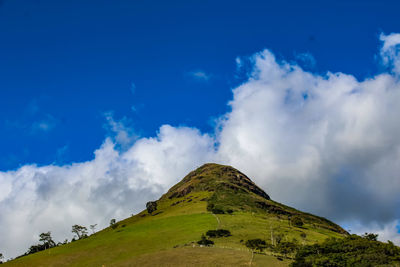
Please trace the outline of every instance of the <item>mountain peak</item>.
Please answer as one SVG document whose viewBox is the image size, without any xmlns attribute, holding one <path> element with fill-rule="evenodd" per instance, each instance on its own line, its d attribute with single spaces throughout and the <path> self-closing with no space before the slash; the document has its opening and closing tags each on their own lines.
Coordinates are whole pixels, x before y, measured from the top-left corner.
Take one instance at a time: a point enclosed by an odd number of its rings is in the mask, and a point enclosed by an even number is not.
<svg viewBox="0 0 400 267">
<path fill-rule="evenodd" d="M 193 191 L 204 191 L 217 192 L 223 189 L 250 194 L 254 194 L 266 200 L 270 200 L 270 197 L 248 177 L 244 174 L 236 169 L 230 166 L 213 163 L 206 163 L 184 177 L 181 182 L 172 187 L 166 194 L 169 198 L 180 197 L 184 196 Z"/>
<path fill-rule="evenodd" d="M 207 201 L 207 210 L 216 213 L 250 212 L 260 214 L 265 214 L 271 216 L 276 217 L 280 220 L 286 218 L 300 217 L 304 222 L 342 234 L 348 234 L 344 229 L 332 222 L 324 218 L 300 211 L 272 200 L 264 190 L 259 187 L 247 176 L 238 170 L 230 166 L 213 163 L 207 163 L 187 174 L 180 182 L 175 185 L 165 194 L 160 198 L 161 202 L 165 200 L 169 201 L 175 199 L 173 205 L 187 201 L 192 201 L 192 194 L 201 193 L 206 197 L 201 200 Z"/>
</svg>

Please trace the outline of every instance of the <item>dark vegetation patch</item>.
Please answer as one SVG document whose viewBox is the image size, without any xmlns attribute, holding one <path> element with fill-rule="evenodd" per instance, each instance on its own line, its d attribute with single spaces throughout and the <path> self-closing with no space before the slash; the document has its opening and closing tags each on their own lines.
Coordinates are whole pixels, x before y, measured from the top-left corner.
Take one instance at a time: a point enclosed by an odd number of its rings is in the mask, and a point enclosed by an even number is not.
<svg viewBox="0 0 400 267">
<path fill-rule="evenodd" d="M 209 230 L 206 232 L 206 236 L 210 237 L 211 238 L 227 237 L 231 236 L 231 234 L 229 230 L 223 229 L 218 229 L 216 230 Z"/>
<path fill-rule="evenodd" d="M 295 226 L 296 227 L 302 227 L 304 223 L 303 222 L 303 221 L 300 216 L 295 216 L 290 219 L 291 225 Z"/>
<path fill-rule="evenodd" d="M 146 208 L 149 214 L 153 214 L 151 213 L 157 210 L 157 202 L 155 201 L 150 201 L 146 203 Z"/>
<path fill-rule="evenodd" d="M 207 239 L 205 235 L 203 234 L 201 238 L 202 239 L 196 242 L 200 245 L 209 246 L 210 246 L 214 244 L 215 243 L 211 240 Z"/>
<path fill-rule="evenodd" d="M 361 237 L 356 235 L 348 236 L 342 239 L 336 239 L 332 238 L 327 240 L 320 244 L 302 246 L 297 253 L 294 261 L 291 266 L 295 267 L 304 266 L 379 266 L 398 266 L 400 263 L 400 247 L 395 246 L 392 242 L 384 243 L 377 241 L 376 240 L 377 235 L 367 234 Z"/>
<path fill-rule="evenodd" d="M 257 250 L 261 252 L 262 251 L 267 247 L 266 241 L 261 239 L 257 238 L 259 239 L 253 239 L 247 240 L 245 244 L 246 246 L 247 247 L 253 250 Z"/>
</svg>

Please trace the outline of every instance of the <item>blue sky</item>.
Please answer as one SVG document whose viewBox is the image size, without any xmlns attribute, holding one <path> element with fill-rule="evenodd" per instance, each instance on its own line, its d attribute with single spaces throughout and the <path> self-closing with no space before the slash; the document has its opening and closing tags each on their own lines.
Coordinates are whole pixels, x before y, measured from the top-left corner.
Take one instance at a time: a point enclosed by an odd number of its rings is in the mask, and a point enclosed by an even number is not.
<svg viewBox="0 0 400 267">
<path fill-rule="evenodd" d="M 36 242 L 38 233 L 51 231 L 57 241 L 70 237 L 72 224 L 107 226 L 111 218 L 122 219 L 142 210 L 146 201 L 157 199 L 191 170 L 208 161 L 231 165 L 245 173 L 276 201 L 331 219 L 355 233 L 375 232 L 383 242 L 389 239 L 400 245 L 400 176 L 400 104 L 400 26 L 399 1 L 91 1 L 0 0 L 0 213 L 8 216 L 0 216 L 0 250 L 7 258 L 19 255 Z"/>
<path fill-rule="evenodd" d="M 112 111 L 116 119 L 126 118 L 139 136 L 153 136 L 161 124 L 194 126 L 205 132 L 213 130 L 212 119 L 228 111 L 227 101 L 232 98 L 231 89 L 243 81 L 244 75 L 237 71 L 235 59 L 242 56 L 248 56 L 265 48 L 272 50 L 279 57 L 294 61 L 307 52 L 315 58 L 315 64 L 304 62 L 303 66 L 321 74 L 327 71 L 351 73 L 360 79 L 380 71 L 375 62 L 380 32 L 389 33 L 399 30 L 400 22 L 397 18 L 398 3 L 393 1 L 169 1 L 44 1 L 2 0 L 0 7 L 0 145 L 1 149 L 0 170 L 14 169 L 27 163 L 47 164 L 54 163 L 67 163 L 91 159 L 94 151 L 102 142 L 107 132 L 103 113 Z"/>
</svg>

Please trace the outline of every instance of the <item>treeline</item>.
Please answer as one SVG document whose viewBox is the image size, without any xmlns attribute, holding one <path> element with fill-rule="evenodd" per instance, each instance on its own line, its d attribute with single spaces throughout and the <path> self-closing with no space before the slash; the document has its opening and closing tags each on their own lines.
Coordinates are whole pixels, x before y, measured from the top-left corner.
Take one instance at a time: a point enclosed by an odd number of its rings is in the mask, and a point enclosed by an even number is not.
<svg viewBox="0 0 400 267">
<path fill-rule="evenodd" d="M 363 235 L 364 236 L 353 235 L 340 239 L 336 239 L 332 238 L 327 240 L 320 244 L 309 245 L 300 247 L 295 257 L 295 261 L 292 263 L 292 267 L 325 266 L 335 266 L 339 267 L 344 266 L 358 266 L 362 267 L 387 265 L 392 266 L 398 266 L 400 263 L 400 247 L 396 246 L 390 241 L 387 243 L 377 241 L 377 234 L 367 234 Z"/>
<path fill-rule="evenodd" d="M 400 248 L 389 241 L 385 243 L 377 241 L 378 234 L 366 233 L 361 236 L 355 235 L 351 235 L 344 238 L 330 238 L 319 244 L 307 245 L 301 245 L 295 238 L 291 241 L 285 241 L 279 240 L 273 245 L 268 243 L 264 240 L 260 239 L 252 239 L 245 242 L 246 246 L 254 251 L 262 252 L 266 250 L 280 254 L 279 258 L 284 257 L 294 259 L 291 265 L 293 267 L 307 267 L 318 266 L 322 267 L 329 266 L 335 267 L 356 266 L 362 267 L 387 265 L 392 266 L 398 266 L 400 263 Z"/>
<path fill-rule="evenodd" d="M 87 227 L 75 224 L 77 225 L 73 225 L 71 231 L 74 235 L 70 242 L 66 239 L 62 242 L 56 242 L 54 241 L 50 231 L 43 233 L 39 234 L 39 241 L 40 243 L 32 245 L 28 248 L 27 252 L 21 255 L 16 257 L 17 258 L 23 257 L 32 254 L 52 248 L 64 245 L 74 241 L 86 238 L 89 236 Z M 118 224 L 115 219 L 111 219 L 110 224 L 111 229 L 115 229 Z M 89 227 L 94 235 L 97 224 L 94 224 Z M 0 253 L 0 264 L 2 264 L 4 259 L 3 254 Z M 13 260 L 12 258 L 8 260 Z"/>
<path fill-rule="evenodd" d="M 41 251 L 55 247 L 63 245 L 68 244 L 68 239 L 65 239 L 64 242 L 60 242 L 56 243 L 53 239 L 51 235 L 51 231 L 45 233 L 41 233 L 39 236 L 39 242 L 42 242 L 41 243 L 30 246 L 30 247 L 26 253 L 20 256 L 20 257 L 32 254 Z M 71 241 L 71 242 L 88 237 L 88 230 L 86 227 L 78 225 L 73 225 L 72 228 L 71 232 L 75 234 Z M 94 230 L 96 226 L 96 225 L 92 225 L 90 226 L 94 234 Z"/>
</svg>

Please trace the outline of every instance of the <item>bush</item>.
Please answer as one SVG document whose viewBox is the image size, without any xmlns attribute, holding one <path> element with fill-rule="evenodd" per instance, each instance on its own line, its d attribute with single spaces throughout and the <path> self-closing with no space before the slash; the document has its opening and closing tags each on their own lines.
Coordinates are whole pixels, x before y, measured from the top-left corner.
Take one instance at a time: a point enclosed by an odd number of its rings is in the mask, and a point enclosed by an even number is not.
<svg viewBox="0 0 400 267">
<path fill-rule="evenodd" d="M 214 204 L 212 203 L 208 203 L 207 207 L 207 211 L 212 211 L 214 208 Z"/>
<path fill-rule="evenodd" d="M 382 265 L 389 266 L 398 266 L 393 263 L 399 264 L 400 260 L 400 248 L 390 242 L 384 243 L 355 235 L 352 235 L 342 239 L 336 239 L 332 238 L 327 240 L 320 244 L 309 245 L 301 247 L 298 251 L 292 266 L 372 266 Z"/>
<path fill-rule="evenodd" d="M 295 242 L 282 242 L 278 244 L 275 249 L 276 249 L 276 251 L 285 255 L 296 252 L 299 248 L 300 246 Z"/>
<path fill-rule="evenodd" d="M 377 241 L 378 235 L 379 234 L 368 233 L 364 233 L 366 234 L 362 235 L 362 237 L 368 240 L 373 241 Z"/>
<path fill-rule="evenodd" d="M 211 240 L 208 240 L 205 236 L 204 234 L 203 234 L 200 241 L 197 242 L 199 245 L 210 246 L 214 244 L 215 243 Z"/>
<path fill-rule="evenodd" d="M 298 216 L 294 216 L 291 220 L 292 225 L 294 225 L 296 227 L 302 227 L 304 223 L 303 223 L 302 219 Z"/>
<path fill-rule="evenodd" d="M 118 226 L 118 222 L 117 224 L 115 219 L 111 219 L 110 222 L 110 226 L 112 229 L 116 229 Z"/>
<path fill-rule="evenodd" d="M 224 210 L 223 210 L 219 208 L 213 208 L 212 211 L 213 214 L 224 214 L 225 213 Z"/>
<path fill-rule="evenodd" d="M 157 210 L 157 202 L 155 201 L 150 201 L 146 203 L 146 208 L 149 214 L 153 214 L 151 213 Z"/>
<path fill-rule="evenodd" d="M 231 236 L 231 234 L 229 230 L 222 229 L 219 229 L 215 230 L 210 230 L 206 232 L 206 235 L 209 237 L 227 237 Z"/>
<path fill-rule="evenodd" d="M 265 240 L 259 239 L 250 239 L 252 240 L 247 240 L 245 245 L 247 245 L 245 246 L 251 249 L 258 250 L 260 251 L 260 252 L 264 250 L 267 246 Z"/>
</svg>

